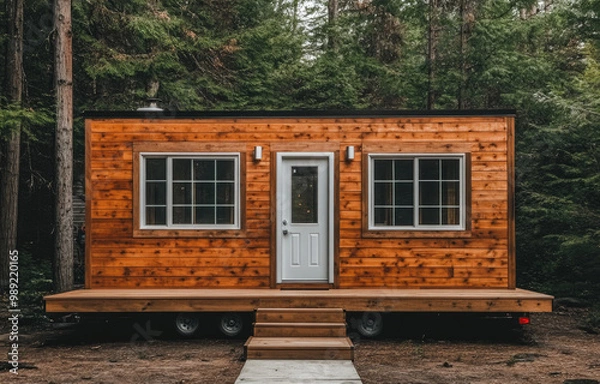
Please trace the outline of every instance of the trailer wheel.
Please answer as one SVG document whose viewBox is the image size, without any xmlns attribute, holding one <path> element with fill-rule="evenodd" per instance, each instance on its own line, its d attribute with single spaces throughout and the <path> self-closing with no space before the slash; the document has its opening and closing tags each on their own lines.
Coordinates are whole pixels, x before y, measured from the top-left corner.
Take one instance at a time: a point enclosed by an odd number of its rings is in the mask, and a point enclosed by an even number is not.
<svg viewBox="0 0 600 384">
<path fill-rule="evenodd" d="M 225 335 L 229 337 L 235 337 L 241 334 L 244 328 L 244 321 L 243 317 L 239 314 L 235 313 L 225 313 L 221 315 L 219 322 L 219 330 Z"/>
<path fill-rule="evenodd" d="M 200 318 L 197 314 L 193 313 L 178 313 L 174 320 L 175 331 L 176 330 L 178 334 L 184 337 L 192 337 L 198 330 L 200 326 Z"/>
<path fill-rule="evenodd" d="M 363 312 L 361 316 L 356 319 L 355 323 L 356 329 L 361 336 L 368 337 L 375 337 L 382 333 L 383 327 L 383 320 L 382 315 L 378 312 Z"/>
</svg>

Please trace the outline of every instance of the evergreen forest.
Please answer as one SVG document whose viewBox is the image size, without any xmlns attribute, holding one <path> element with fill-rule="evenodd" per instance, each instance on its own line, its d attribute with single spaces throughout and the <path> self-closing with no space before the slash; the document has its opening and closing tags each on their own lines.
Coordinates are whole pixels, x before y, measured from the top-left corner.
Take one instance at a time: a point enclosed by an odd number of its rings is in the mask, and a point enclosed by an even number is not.
<svg viewBox="0 0 600 384">
<path fill-rule="evenodd" d="M 600 298 L 600 0 L 91 0 L 72 0 L 74 136 L 74 184 L 83 180 L 83 113 L 87 110 L 133 110 L 146 104 L 147 97 L 160 98 L 162 107 L 172 110 L 258 110 L 347 109 L 357 110 L 516 109 L 517 251 L 518 286 L 592 302 Z M 8 97 L 6 71 L 0 74 L 0 136 L 5 141 L 16 126 L 21 126 L 18 233 L 18 250 L 31 268 L 26 278 L 42 290 L 52 290 L 51 271 L 54 235 L 54 124 L 55 116 L 52 1 L 24 0 L 24 81 L 22 104 L 13 104 Z M 0 36 L 0 63 L 5 63 L 10 36 L 3 26 Z M 0 0 L 0 25 L 8 24 L 7 0 Z M 4 172 L 6 151 L 2 145 L 0 172 Z"/>
</svg>

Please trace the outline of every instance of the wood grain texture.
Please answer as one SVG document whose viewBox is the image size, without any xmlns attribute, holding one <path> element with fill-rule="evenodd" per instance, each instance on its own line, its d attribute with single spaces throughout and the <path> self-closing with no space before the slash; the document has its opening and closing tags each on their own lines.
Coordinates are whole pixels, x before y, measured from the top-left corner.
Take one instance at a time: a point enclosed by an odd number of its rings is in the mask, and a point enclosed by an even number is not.
<svg viewBox="0 0 600 384">
<path fill-rule="evenodd" d="M 86 205 L 87 209 L 86 288 L 274 288 L 276 267 L 274 217 L 276 158 L 277 152 L 335 152 L 335 174 L 334 287 L 339 288 L 515 288 L 514 227 L 514 118 L 493 116 L 420 117 L 340 118 L 175 119 L 171 120 L 95 119 L 86 121 Z M 240 153 L 242 205 L 241 229 L 233 231 L 144 231 L 139 227 L 139 155 L 143 152 L 223 152 Z M 368 153 L 457 153 L 466 154 L 469 192 L 468 221 L 465 231 L 394 231 L 379 235 L 365 228 L 368 206 L 365 197 L 367 174 L 366 157 Z M 345 152 L 348 145 L 356 147 L 355 161 L 345 161 Z M 264 147 L 262 161 L 254 161 L 252 154 L 256 145 Z"/>
<path fill-rule="evenodd" d="M 520 289 L 467 289 L 463 288 L 423 289 L 375 289 L 289 290 L 240 288 L 232 289 L 92 289 L 78 290 L 44 297 L 47 312 L 55 313 L 76 312 L 92 313 L 97 312 L 178 312 L 253 311 L 258 308 L 312 308 L 340 308 L 346 311 L 421 312 L 547 312 L 552 310 L 552 296 Z"/>
</svg>

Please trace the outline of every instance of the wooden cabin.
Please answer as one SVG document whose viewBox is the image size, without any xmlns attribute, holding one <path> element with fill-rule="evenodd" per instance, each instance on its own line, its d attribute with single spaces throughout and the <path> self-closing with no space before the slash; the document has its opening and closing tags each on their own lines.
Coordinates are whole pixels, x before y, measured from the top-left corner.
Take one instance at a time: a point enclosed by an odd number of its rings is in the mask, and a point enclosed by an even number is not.
<svg viewBox="0 0 600 384">
<path fill-rule="evenodd" d="M 263 308 L 336 308 L 358 312 L 550 312 L 552 297 L 516 288 L 514 173 L 514 111 L 273 112 L 91 112 L 86 114 L 86 289 L 45 297 L 48 313 L 87 312 L 245 312 Z"/>
</svg>

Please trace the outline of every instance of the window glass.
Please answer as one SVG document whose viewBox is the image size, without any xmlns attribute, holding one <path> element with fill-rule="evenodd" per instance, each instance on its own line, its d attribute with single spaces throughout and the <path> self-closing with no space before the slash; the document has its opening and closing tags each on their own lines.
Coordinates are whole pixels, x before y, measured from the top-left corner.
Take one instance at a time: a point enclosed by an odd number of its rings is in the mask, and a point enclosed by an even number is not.
<svg viewBox="0 0 600 384">
<path fill-rule="evenodd" d="M 215 222 L 215 208 L 213 207 L 198 207 L 197 209 L 196 207 L 196 212 L 195 223 L 198 224 L 214 224 Z"/>
<path fill-rule="evenodd" d="M 229 224 L 233 222 L 234 218 L 234 208 L 232 207 L 220 207 L 220 206 L 216 208 L 216 223 L 219 224 Z"/>
<path fill-rule="evenodd" d="M 382 208 L 376 207 L 374 211 L 375 211 L 375 223 L 379 225 L 386 226 L 390 226 L 394 225 L 392 219 L 392 215 L 393 209 L 391 208 Z"/>
<path fill-rule="evenodd" d="M 460 201 L 459 199 L 460 195 L 460 184 L 458 181 L 454 182 L 445 182 L 445 181 L 441 183 L 442 185 L 442 205 L 459 205 Z"/>
<path fill-rule="evenodd" d="M 234 204 L 234 195 L 235 191 L 233 183 L 216 183 L 216 203 L 220 205 L 223 204 L 228 204 L 226 205 Z"/>
<path fill-rule="evenodd" d="M 146 207 L 146 225 L 166 225 L 166 207 Z"/>
<path fill-rule="evenodd" d="M 157 180 L 162 180 L 160 181 L 166 180 L 166 159 L 162 158 L 147 158 L 146 161 L 146 181 Z"/>
<path fill-rule="evenodd" d="M 376 181 L 385 180 L 392 180 L 393 170 L 392 165 L 393 167 L 393 160 L 379 160 L 375 162 L 375 174 L 374 176 Z"/>
<path fill-rule="evenodd" d="M 397 182 L 395 185 L 395 191 L 394 195 L 395 199 L 395 204 L 399 206 L 412 206 L 414 199 L 414 184 L 411 182 Z"/>
<path fill-rule="evenodd" d="M 191 159 L 173 159 L 172 163 L 173 175 L 173 180 L 178 181 L 182 180 L 183 181 L 191 180 Z"/>
<path fill-rule="evenodd" d="M 194 160 L 194 180 L 215 181 L 215 160 Z"/>
<path fill-rule="evenodd" d="M 457 159 L 446 159 L 442 161 L 442 180 L 459 180 L 460 176 L 460 161 Z"/>
<path fill-rule="evenodd" d="M 394 168 L 395 180 L 399 181 L 400 180 L 408 181 L 412 181 L 413 177 L 414 169 L 413 160 L 394 160 Z"/>
<path fill-rule="evenodd" d="M 434 159 L 423 159 L 418 161 L 419 171 L 419 180 L 439 180 L 439 176 L 440 160 Z"/>
<path fill-rule="evenodd" d="M 233 181 L 235 174 L 235 165 L 233 160 L 218 160 L 216 163 L 217 180 L 223 180 Z"/>
<path fill-rule="evenodd" d="M 164 182 L 147 182 L 146 187 L 146 204 L 150 206 L 166 206 L 166 181 Z"/>
<path fill-rule="evenodd" d="M 292 167 L 292 181 L 291 185 L 292 191 L 292 223 L 318 223 L 318 167 Z"/>
<path fill-rule="evenodd" d="M 376 205 L 391 205 L 393 196 L 393 183 L 389 182 L 375 182 L 374 195 Z"/>
<path fill-rule="evenodd" d="M 191 199 L 192 183 L 182 183 L 178 182 L 173 184 L 173 204 L 191 204 Z"/>
<path fill-rule="evenodd" d="M 414 211 L 412 207 L 410 208 L 396 208 L 395 211 L 395 219 L 394 224 L 397 226 L 411 226 L 413 223 L 413 215 L 414 215 L 413 211 Z"/>
<path fill-rule="evenodd" d="M 211 205 L 215 203 L 215 189 L 213 183 L 195 183 L 195 204 L 204 205 Z"/>
<path fill-rule="evenodd" d="M 173 207 L 173 224 L 190 224 L 191 222 L 191 207 Z"/>
</svg>

